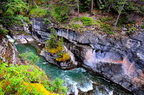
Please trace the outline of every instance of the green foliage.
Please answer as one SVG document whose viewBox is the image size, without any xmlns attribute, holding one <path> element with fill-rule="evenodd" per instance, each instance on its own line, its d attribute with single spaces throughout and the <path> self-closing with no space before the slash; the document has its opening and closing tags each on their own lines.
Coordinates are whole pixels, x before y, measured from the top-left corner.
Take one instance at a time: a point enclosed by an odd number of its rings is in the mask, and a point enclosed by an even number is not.
<svg viewBox="0 0 144 95">
<path fill-rule="evenodd" d="M 60 78 L 56 78 L 53 82 L 52 85 L 53 83 L 53 87 L 55 90 L 54 91 L 58 93 L 62 93 L 65 92 L 66 94 L 67 90 L 64 86 L 63 88 L 63 85 L 64 81 L 59 79 Z"/>
<path fill-rule="evenodd" d="M 85 12 L 89 10 L 90 8 L 90 0 L 79 0 L 80 4 L 79 8 L 80 6 L 80 12 Z"/>
<path fill-rule="evenodd" d="M 104 32 L 108 33 L 109 34 L 113 34 L 112 27 L 108 24 L 104 24 L 100 26 L 103 28 L 104 28 Z"/>
<path fill-rule="evenodd" d="M 46 15 L 47 11 L 47 10 L 41 7 L 36 7 L 32 9 L 31 9 L 29 13 L 30 17 L 44 17 Z"/>
<path fill-rule="evenodd" d="M 99 20 L 98 20 L 94 23 L 96 24 L 102 28 L 103 28 L 103 31 L 109 34 L 113 34 L 114 32 L 112 30 L 112 25 L 110 21 L 113 19 L 110 17 L 100 17 Z"/>
<path fill-rule="evenodd" d="M 101 17 L 99 18 L 101 22 L 104 22 L 112 20 L 112 18 L 110 17 Z"/>
<path fill-rule="evenodd" d="M 3 95 L 35 95 L 48 95 L 41 92 L 43 91 L 38 91 L 39 88 L 40 89 L 44 89 L 43 86 L 48 90 L 55 92 L 57 92 L 65 94 L 67 90 L 64 86 L 63 88 L 63 81 L 59 79 L 57 79 L 53 82 L 50 82 L 47 77 L 45 73 L 46 72 L 44 72 L 36 66 L 32 65 L 19 65 L 21 66 L 15 65 L 9 65 L 6 63 L 1 63 L 0 66 L 0 94 Z M 48 94 L 49 95 L 56 95 L 54 94 Z M 36 88 L 38 87 L 38 88 L 37 90 Z M 37 83 L 39 84 L 36 84 Z M 33 86 L 30 86 L 31 85 Z"/>
<path fill-rule="evenodd" d="M 143 7 L 141 7 L 135 3 L 130 3 L 126 5 L 125 10 L 130 11 L 137 13 L 139 13 L 143 14 L 144 10 L 143 11 Z"/>
<path fill-rule="evenodd" d="M 55 20 L 59 22 L 65 22 L 68 18 L 69 20 L 69 16 L 70 8 L 69 7 L 65 5 L 63 6 L 57 6 L 59 5 L 55 6 L 53 12 L 52 10 L 52 15 Z"/>
<path fill-rule="evenodd" d="M 46 47 L 50 48 L 50 49 L 58 47 L 58 39 L 59 39 L 54 30 L 55 29 L 51 29 L 51 33 L 50 40 L 47 40 L 46 43 Z"/>
<path fill-rule="evenodd" d="M 143 14 L 144 11 L 142 7 L 143 7 L 142 3 L 143 5 L 143 1 L 141 1 L 141 4 L 138 2 L 133 1 L 129 0 L 106 0 L 102 2 L 100 1 L 98 1 L 97 4 L 99 8 L 100 9 L 104 9 L 108 11 L 113 11 L 113 10 L 119 13 L 119 15 L 122 11 L 122 13 L 127 15 L 131 12 L 138 13 L 139 14 Z M 122 8 L 122 6 L 123 6 L 123 10 L 121 10 Z M 124 5 L 124 7 L 123 5 L 123 3 Z"/>
<path fill-rule="evenodd" d="M 6 10 L 4 14 L 5 15 L 9 16 L 11 15 L 20 14 L 18 13 L 22 14 L 25 14 L 25 12 L 27 9 L 28 8 L 26 3 L 22 0 L 9 0 L 8 3 L 5 4 L 5 10 Z"/>
<path fill-rule="evenodd" d="M 128 20 L 125 18 L 120 18 L 118 21 L 118 25 L 121 25 L 127 23 L 126 21 Z"/>
<path fill-rule="evenodd" d="M 3 5 L 2 4 L 3 8 L 3 13 L 1 14 L 2 18 L 0 21 L 0 23 L 4 25 L 5 26 L 11 26 L 17 24 L 21 24 L 23 20 L 24 21 L 25 21 L 29 23 L 30 22 L 29 18 L 25 17 L 26 14 L 28 10 L 28 7 L 26 2 L 22 0 L 5 0 L 7 1 L 2 1 Z"/>
<path fill-rule="evenodd" d="M 0 25 L 0 34 L 2 34 L 7 35 L 9 31 L 5 28 L 3 30 L 1 26 Z"/>
<path fill-rule="evenodd" d="M 80 24 L 76 24 L 73 23 L 69 24 L 70 28 L 74 29 L 78 29 L 82 26 Z"/>
<path fill-rule="evenodd" d="M 130 30 L 126 32 L 128 33 L 134 33 L 136 31 L 136 27 L 133 27 L 128 29 Z"/>
<path fill-rule="evenodd" d="M 79 19 L 82 21 L 85 26 L 88 26 L 93 24 L 93 19 L 90 17 L 88 17 L 84 16 Z"/>
<path fill-rule="evenodd" d="M 70 59 L 70 55 L 62 49 L 64 49 L 64 42 L 62 37 L 57 38 L 59 37 L 55 34 L 54 29 L 51 30 L 52 33 L 49 40 L 46 41 L 46 45 L 45 49 L 50 53 L 53 53 L 57 55 L 57 58 L 54 60 L 59 61 L 66 61 Z"/>
<path fill-rule="evenodd" d="M 98 5 L 99 5 L 99 9 L 108 9 L 112 9 L 118 12 L 118 13 L 122 12 L 119 10 L 121 10 L 123 3 L 124 5 L 125 0 L 108 0 L 104 2 L 99 2 Z M 107 10 L 109 11 L 111 10 Z"/>
<path fill-rule="evenodd" d="M 55 29 L 51 29 L 51 33 L 50 40 L 47 40 L 46 43 L 46 47 L 50 49 L 56 49 L 58 47 L 63 47 L 64 41 L 63 43 L 63 38 L 62 37 L 60 38 L 57 36 L 54 30 Z"/>
<path fill-rule="evenodd" d="M 143 13 L 144 11 L 144 7 L 143 5 L 140 9 Z"/>
<path fill-rule="evenodd" d="M 36 4 L 40 6 L 41 5 L 45 3 L 45 0 L 34 0 Z"/>
<path fill-rule="evenodd" d="M 52 22 L 47 18 L 45 18 L 44 21 L 45 24 L 50 24 Z"/>
<path fill-rule="evenodd" d="M 30 62 L 28 63 L 35 64 L 39 61 L 39 57 L 35 54 L 32 52 L 25 52 L 27 53 L 23 53 L 18 56 L 22 57 L 24 60 L 28 60 Z"/>
<path fill-rule="evenodd" d="M 78 22 L 79 18 L 77 17 L 76 16 L 73 20 L 74 22 Z"/>
<path fill-rule="evenodd" d="M 31 23 L 28 17 L 26 17 L 21 15 L 17 15 L 15 16 L 5 16 L 3 17 L 3 21 L 0 21 L 0 23 L 1 23 L 5 26 L 9 26 L 18 25 L 22 25 L 23 24 L 22 21 L 24 21 L 30 24 Z"/>
</svg>

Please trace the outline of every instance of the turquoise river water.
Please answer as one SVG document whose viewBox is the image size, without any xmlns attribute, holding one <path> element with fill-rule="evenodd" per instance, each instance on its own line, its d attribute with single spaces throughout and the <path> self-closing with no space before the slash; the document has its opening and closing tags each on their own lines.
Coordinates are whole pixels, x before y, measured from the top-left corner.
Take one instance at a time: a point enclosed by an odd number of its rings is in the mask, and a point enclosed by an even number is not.
<svg viewBox="0 0 144 95">
<path fill-rule="evenodd" d="M 132 95 L 119 86 L 115 84 L 114 84 L 102 77 L 96 74 L 94 74 L 82 68 L 77 68 L 70 70 L 62 70 L 57 67 L 50 64 L 42 57 L 37 54 L 37 51 L 35 47 L 29 44 L 25 44 L 27 45 L 16 45 L 17 49 L 20 53 L 28 52 L 32 52 L 36 54 L 40 57 L 40 60 L 37 65 L 46 72 L 46 73 L 52 80 L 56 78 L 57 77 L 64 80 L 65 81 L 64 86 L 66 86 L 68 89 L 68 95 Z"/>
</svg>

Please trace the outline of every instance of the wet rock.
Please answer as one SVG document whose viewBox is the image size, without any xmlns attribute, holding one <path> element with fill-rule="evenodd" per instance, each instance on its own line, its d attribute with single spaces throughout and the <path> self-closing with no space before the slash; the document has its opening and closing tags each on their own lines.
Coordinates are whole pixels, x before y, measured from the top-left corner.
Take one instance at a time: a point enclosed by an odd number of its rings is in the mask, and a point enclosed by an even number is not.
<svg viewBox="0 0 144 95">
<path fill-rule="evenodd" d="M 144 49 L 144 33 L 142 32 L 137 32 L 133 34 L 129 34 L 129 36 L 122 36 L 120 37 L 116 36 L 112 36 L 105 34 L 94 34 L 90 32 L 80 33 L 65 29 L 56 29 L 56 33 L 60 36 L 64 37 L 65 38 L 66 46 L 74 55 L 75 59 L 79 64 L 77 65 L 89 70 L 90 70 L 101 75 L 114 82 L 120 85 L 124 88 L 132 92 L 133 94 L 138 95 L 143 95 L 144 93 L 143 85 L 144 83 L 144 57 L 143 59 L 144 53 L 143 55 Z M 35 36 L 41 41 L 45 41 L 48 36 L 49 38 L 50 33 L 47 29 L 43 31 L 42 32 L 42 28 L 45 29 L 45 25 L 44 28 L 38 23 L 44 23 L 39 20 L 36 19 L 32 21 L 39 21 L 33 24 L 36 25 L 33 27 L 34 33 L 39 35 L 33 35 Z M 61 66 L 65 67 L 65 63 L 61 63 Z M 47 58 L 47 59 L 51 57 L 52 58 L 51 56 L 45 58 Z M 44 56 L 48 55 L 49 54 L 45 54 Z M 37 24 L 39 25 L 41 26 L 37 26 Z M 46 35 L 46 37 L 43 36 Z"/>
</svg>

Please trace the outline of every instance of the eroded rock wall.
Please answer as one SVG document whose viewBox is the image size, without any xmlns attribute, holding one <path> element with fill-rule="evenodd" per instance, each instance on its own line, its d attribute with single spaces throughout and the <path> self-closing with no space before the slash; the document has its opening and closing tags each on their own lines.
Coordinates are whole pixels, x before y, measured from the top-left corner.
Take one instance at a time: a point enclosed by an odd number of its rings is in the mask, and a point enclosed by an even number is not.
<svg viewBox="0 0 144 95">
<path fill-rule="evenodd" d="M 7 38 L 3 37 L 0 39 L 0 57 L 3 61 L 8 63 L 11 64 L 20 64 L 18 65 L 22 64 L 26 64 L 22 59 L 18 57 L 19 54 L 17 50 L 16 49 L 15 45 L 14 45 L 10 42 L 9 42 Z"/>
<path fill-rule="evenodd" d="M 76 60 L 79 64 L 79 66 L 83 67 L 96 73 L 98 73 L 102 75 L 108 79 L 120 85 L 126 89 L 132 92 L 136 95 L 144 95 L 144 33 L 138 31 L 133 34 L 125 36 L 122 35 L 118 36 L 111 36 L 107 34 L 101 34 L 89 32 L 81 33 L 75 32 L 70 30 L 62 29 L 56 29 L 56 33 L 60 36 L 61 36 L 65 38 L 67 48 L 73 53 L 76 59 Z M 43 42 L 49 39 L 50 33 L 50 31 L 48 30 L 44 24 L 43 20 L 36 19 L 32 19 L 33 24 L 32 27 L 32 33 L 39 41 Z"/>
</svg>

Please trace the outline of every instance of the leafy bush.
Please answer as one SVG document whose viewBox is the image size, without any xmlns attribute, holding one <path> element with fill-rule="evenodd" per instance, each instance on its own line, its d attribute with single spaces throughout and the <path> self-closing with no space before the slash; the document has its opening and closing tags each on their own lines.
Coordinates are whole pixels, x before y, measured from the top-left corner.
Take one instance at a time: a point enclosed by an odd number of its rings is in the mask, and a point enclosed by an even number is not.
<svg viewBox="0 0 144 95">
<path fill-rule="evenodd" d="M 99 18 L 101 22 L 104 22 L 112 20 L 112 18 L 110 17 L 101 17 Z"/>
<path fill-rule="evenodd" d="M 25 10 L 26 11 L 28 7 L 27 8 L 27 3 L 26 3 L 22 0 L 9 0 L 8 3 L 7 3 L 4 5 L 6 10 L 4 14 L 4 15 L 11 16 L 17 14 L 25 14 Z"/>
<path fill-rule="evenodd" d="M 128 29 L 130 30 L 126 32 L 130 33 L 134 33 L 136 31 L 136 27 L 133 27 Z"/>
<path fill-rule="evenodd" d="M 73 29 L 78 29 L 82 26 L 80 24 L 76 24 L 72 23 L 68 25 Z"/>
<path fill-rule="evenodd" d="M 56 61 L 66 61 L 70 59 L 70 55 L 67 53 L 60 53 L 59 55 L 58 53 L 58 58 L 56 58 Z"/>
<path fill-rule="evenodd" d="M 45 73 L 46 72 L 44 72 L 36 66 L 32 65 L 19 65 L 21 66 L 13 65 L 8 65 L 7 63 L 4 63 L 0 64 L 0 94 L 3 95 L 58 95 L 51 92 L 55 92 L 61 94 L 65 94 L 67 90 L 66 88 L 61 85 L 63 85 L 63 81 L 59 79 L 57 79 L 53 82 L 48 81 L 48 79 Z"/>
<path fill-rule="evenodd" d="M 35 64 L 39 61 L 39 57 L 35 54 L 32 52 L 25 52 L 27 53 L 23 53 L 18 56 L 22 57 L 24 60 L 28 60 L 30 62 L 28 63 Z"/>
<path fill-rule="evenodd" d="M 0 34 L 2 34 L 7 35 L 9 31 L 5 28 L 3 30 L 1 26 L 0 25 Z"/>
<path fill-rule="evenodd" d="M 66 61 L 70 59 L 70 55 L 66 52 L 63 51 L 64 47 L 63 44 L 64 46 L 63 38 L 58 38 L 58 37 L 55 33 L 53 28 L 51 31 L 52 33 L 49 40 L 46 41 L 46 45 L 45 49 L 50 53 L 54 53 L 57 54 L 57 58 L 54 60 L 59 61 Z"/>
<path fill-rule="evenodd" d="M 80 12 L 85 12 L 89 10 L 90 9 L 89 5 L 90 7 L 90 0 L 82 0 L 78 1 L 80 2 L 80 7 L 79 5 L 80 9 Z"/>
<path fill-rule="evenodd" d="M 52 22 L 47 18 L 45 18 L 44 21 L 45 24 L 50 24 Z"/>
<path fill-rule="evenodd" d="M 43 7 L 36 7 L 32 9 L 31 9 L 29 14 L 31 18 L 32 17 L 44 17 L 46 15 L 47 11 L 48 10 L 41 8 Z"/>
<path fill-rule="evenodd" d="M 0 21 L 4 26 L 9 26 L 18 25 L 22 25 L 23 24 L 22 21 L 24 21 L 30 24 L 31 23 L 28 17 L 25 17 L 21 15 L 17 15 L 15 16 L 5 16 L 3 17 L 4 21 Z"/>
<path fill-rule="evenodd" d="M 113 33 L 112 28 L 109 24 L 104 24 L 100 26 L 103 28 L 104 28 L 104 32 L 109 33 L 107 34 L 112 34 Z"/>
<path fill-rule="evenodd" d="M 59 52 L 64 48 L 60 46 L 55 47 L 57 48 L 50 48 L 46 47 L 46 49 L 47 49 L 49 53 L 58 53 Z"/>
<path fill-rule="evenodd" d="M 80 19 L 77 17 L 76 17 L 72 20 L 75 22 L 76 22 Z"/>
<path fill-rule="evenodd" d="M 80 19 L 83 23 L 85 26 L 92 25 L 93 23 L 93 19 L 90 17 L 83 16 L 83 17 L 80 18 Z"/>
<path fill-rule="evenodd" d="M 65 5 L 66 6 L 55 6 L 53 12 L 52 10 L 52 15 L 55 20 L 59 22 L 65 22 L 68 18 L 69 20 L 69 16 L 70 8 L 69 7 Z"/>
<path fill-rule="evenodd" d="M 50 49 L 56 49 L 57 48 L 58 50 L 58 47 L 62 47 L 63 45 L 63 39 L 61 39 L 63 38 L 59 39 L 54 30 L 55 29 L 51 29 L 51 34 L 50 39 L 46 41 L 46 47 Z"/>
</svg>

